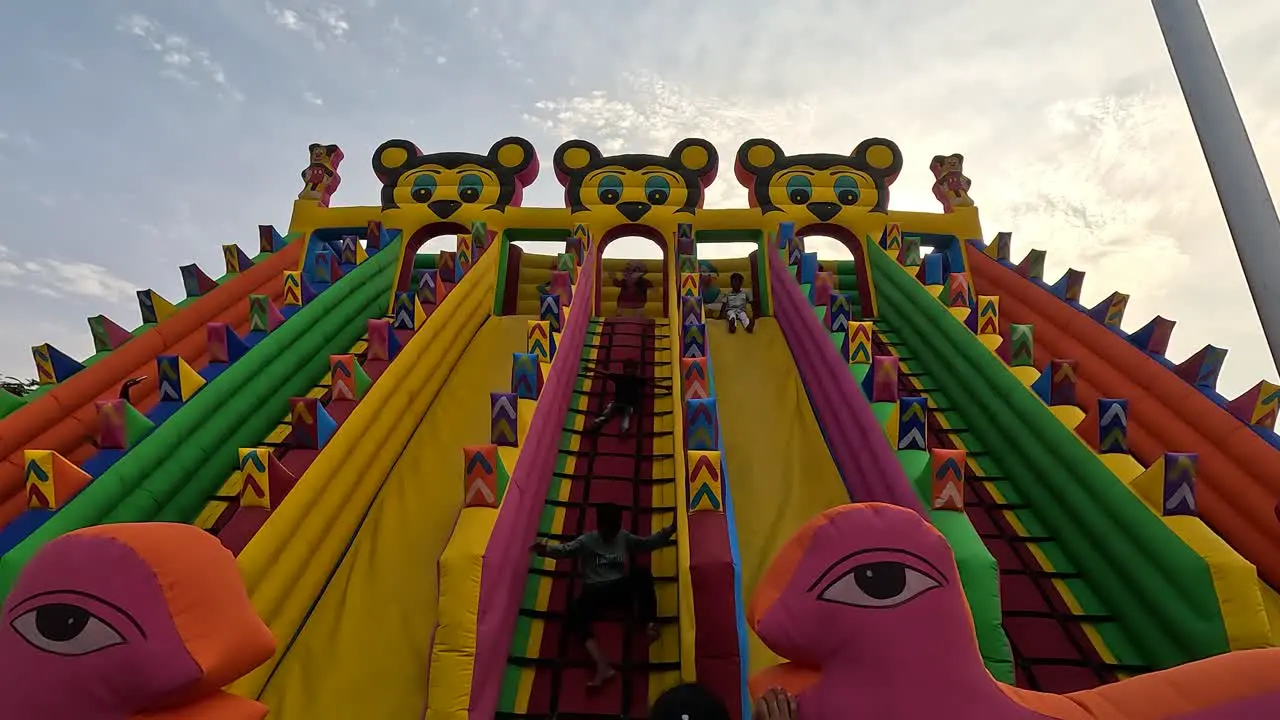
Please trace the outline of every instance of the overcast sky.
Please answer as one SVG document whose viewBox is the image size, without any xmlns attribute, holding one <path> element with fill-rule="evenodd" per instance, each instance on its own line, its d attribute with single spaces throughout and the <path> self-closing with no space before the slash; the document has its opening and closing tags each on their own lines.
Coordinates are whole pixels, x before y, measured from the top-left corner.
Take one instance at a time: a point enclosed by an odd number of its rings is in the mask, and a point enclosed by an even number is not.
<svg viewBox="0 0 1280 720">
<path fill-rule="evenodd" d="M 8 2 L 0 15 L 0 374 L 35 376 L 28 346 L 47 341 L 80 358 L 93 350 L 85 317 L 101 312 L 132 328 L 139 319 L 134 290 L 150 286 L 173 300 L 183 297 L 178 266 L 195 261 L 216 276 L 222 272 L 221 244 L 235 241 L 254 251 L 259 222 L 285 228 L 309 142 L 338 143 L 347 155 L 335 204 L 376 204 L 378 186 L 369 168 L 370 151 L 385 138 L 406 137 L 426 149 L 483 150 L 508 133 L 530 137 L 548 169 L 526 197 L 526 204 L 559 204 L 564 196 L 548 166 L 559 141 L 582 136 L 609 151 L 667 152 L 683 136 L 709 137 L 727 162 L 748 137 L 772 137 L 788 152 L 846 152 L 866 136 L 896 139 L 907 163 L 893 190 L 893 207 L 935 211 L 927 165 L 933 154 L 963 152 L 987 236 L 1012 230 L 1015 257 L 1036 246 L 1048 250 L 1047 275 L 1055 280 L 1069 265 L 1086 271 L 1086 305 L 1118 289 L 1131 294 L 1125 326 L 1133 330 L 1158 313 L 1178 321 L 1169 356 L 1179 360 L 1208 342 L 1231 349 L 1219 387 L 1229 397 L 1274 373 L 1204 162 L 1147 0 L 1083 0 L 1076 2 L 877 0 L 788 3 L 736 0 L 618 2 L 549 0 L 427 2 L 258 0 L 68 0 L 58 3 Z M 1280 4 L 1264 0 L 1201 0 L 1262 162 L 1274 184 L 1280 176 L 1280 55 Z M 710 192 L 709 206 L 742 205 L 746 195 L 725 167 Z"/>
</svg>

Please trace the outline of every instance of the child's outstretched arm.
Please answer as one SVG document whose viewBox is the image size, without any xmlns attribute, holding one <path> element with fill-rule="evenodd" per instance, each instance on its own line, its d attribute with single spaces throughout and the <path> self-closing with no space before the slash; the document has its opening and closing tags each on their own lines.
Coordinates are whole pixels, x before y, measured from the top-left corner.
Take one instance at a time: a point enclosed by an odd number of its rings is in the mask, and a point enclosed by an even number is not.
<svg viewBox="0 0 1280 720">
<path fill-rule="evenodd" d="M 555 559 L 571 557 L 581 553 L 585 546 L 585 541 L 582 535 L 567 543 L 556 543 L 540 539 L 536 541 L 531 548 L 534 553 L 542 557 L 546 557 Z"/>
<path fill-rule="evenodd" d="M 631 534 L 626 535 L 626 543 L 628 550 L 639 551 L 653 551 L 669 543 L 676 533 L 676 526 L 674 522 L 665 528 L 651 535 L 645 536 L 638 536 Z"/>
</svg>

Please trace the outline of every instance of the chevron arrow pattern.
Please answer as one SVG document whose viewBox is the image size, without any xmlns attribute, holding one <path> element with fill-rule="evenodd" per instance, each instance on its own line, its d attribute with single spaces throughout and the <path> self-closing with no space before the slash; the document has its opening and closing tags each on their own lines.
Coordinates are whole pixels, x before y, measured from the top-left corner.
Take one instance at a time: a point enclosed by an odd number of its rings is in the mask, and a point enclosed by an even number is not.
<svg viewBox="0 0 1280 720">
<path fill-rule="evenodd" d="M 1050 405 L 1065 405 L 1072 406 L 1076 404 L 1076 383 L 1075 360 L 1063 359 L 1055 359 L 1050 361 Z"/>
<path fill-rule="evenodd" d="M 1127 400 L 1118 399 L 1098 398 L 1098 425 L 1099 439 L 1098 450 L 1099 454 L 1108 454 L 1115 453 L 1126 454 L 1130 452 L 1127 439 Z"/>
<path fill-rule="evenodd" d="M 687 456 L 688 478 L 688 513 L 704 511 L 720 512 L 723 510 L 721 464 L 721 457 L 719 451 L 688 451 Z"/>
<path fill-rule="evenodd" d="M 873 359 L 872 350 L 872 323 L 868 321 L 849 322 L 850 347 L 849 354 L 851 364 L 871 364 Z"/>
<path fill-rule="evenodd" d="M 697 357 L 705 357 L 706 351 L 705 326 L 701 323 L 683 325 L 682 331 L 682 357 L 686 358 Z"/>
<path fill-rule="evenodd" d="M 1164 453 L 1163 503 L 1163 516 L 1194 516 L 1198 514 L 1197 501 L 1195 491 L 1198 455 L 1191 453 Z"/>
<path fill-rule="evenodd" d="M 999 334 L 999 296 L 986 296 L 980 295 L 978 299 L 978 334 Z"/>
<path fill-rule="evenodd" d="M 494 445 L 501 446 L 514 447 L 518 445 L 517 423 L 518 417 L 518 394 L 512 393 L 492 392 L 490 396 L 491 403 L 491 441 Z"/>
<path fill-rule="evenodd" d="M 158 394 L 160 402 L 180 402 L 182 398 L 180 379 L 179 356 L 158 356 L 156 360 L 157 366 Z"/>
<path fill-rule="evenodd" d="M 354 355 L 335 355 L 330 357 L 330 401 L 337 400 L 356 401 L 355 375 L 354 366 L 356 361 Z"/>
<path fill-rule="evenodd" d="M 899 223 L 890 223 L 885 226 L 880 243 L 881 247 L 888 251 L 892 255 L 902 246 L 902 232 Z"/>
<path fill-rule="evenodd" d="M 898 253 L 897 259 L 900 264 L 907 267 L 915 267 L 920 265 L 921 259 L 921 246 L 919 236 L 912 235 L 904 236 L 901 248 Z"/>
<path fill-rule="evenodd" d="M 967 461 L 967 455 L 964 450 L 935 448 L 931 452 L 931 461 L 933 500 L 932 507 L 936 510 L 964 511 L 964 468 Z"/>
<path fill-rule="evenodd" d="M 708 382 L 705 358 L 682 358 L 681 362 L 683 397 L 684 401 L 709 398 Z"/>
<path fill-rule="evenodd" d="M 1033 367 L 1035 363 L 1034 358 L 1034 326 L 1029 324 L 1011 324 L 1008 326 L 1009 356 L 1008 366 L 1013 367 Z"/>
<path fill-rule="evenodd" d="M 464 507 L 496 507 L 498 503 L 497 490 L 497 448 L 493 445 L 463 447 L 465 461 L 464 500 Z"/>
<path fill-rule="evenodd" d="M 897 450 L 902 451 L 912 450 L 919 451 L 927 451 L 927 421 L 928 415 L 927 398 L 922 397 L 899 398 L 898 437 Z"/>
</svg>

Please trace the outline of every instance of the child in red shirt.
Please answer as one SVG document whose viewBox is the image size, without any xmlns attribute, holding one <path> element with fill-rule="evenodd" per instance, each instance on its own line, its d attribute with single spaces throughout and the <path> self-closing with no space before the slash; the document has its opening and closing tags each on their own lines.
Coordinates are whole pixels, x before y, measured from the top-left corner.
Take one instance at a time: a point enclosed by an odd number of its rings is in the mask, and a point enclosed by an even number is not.
<svg viewBox="0 0 1280 720">
<path fill-rule="evenodd" d="M 620 289 L 617 303 L 618 307 L 618 315 L 624 317 L 643 317 L 648 300 L 649 290 L 653 287 L 653 283 L 645 277 L 645 268 L 638 262 L 632 261 L 627 264 L 624 274 L 613 278 L 613 284 Z"/>
</svg>

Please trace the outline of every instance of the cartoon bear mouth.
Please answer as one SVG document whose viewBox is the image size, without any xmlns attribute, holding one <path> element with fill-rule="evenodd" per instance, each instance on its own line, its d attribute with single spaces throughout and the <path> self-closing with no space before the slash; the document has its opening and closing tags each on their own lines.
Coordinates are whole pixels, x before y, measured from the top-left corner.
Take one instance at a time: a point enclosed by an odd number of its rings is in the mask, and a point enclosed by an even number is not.
<svg viewBox="0 0 1280 720">
<path fill-rule="evenodd" d="M 462 202 L 455 200 L 436 200 L 427 203 L 427 207 L 441 219 L 447 219 L 462 207 Z"/>
<path fill-rule="evenodd" d="M 639 202 L 623 202 L 616 205 L 619 212 L 628 220 L 632 222 L 638 222 L 652 207 L 649 203 Z"/>
<path fill-rule="evenodd" d="M 839 204 L 828 202 L 810 202 L 805 207 L 819 220 L 824 222 L 829 221 L 837 215 L 842 208 Z"/>
</svg>

